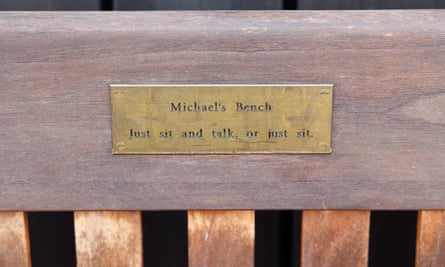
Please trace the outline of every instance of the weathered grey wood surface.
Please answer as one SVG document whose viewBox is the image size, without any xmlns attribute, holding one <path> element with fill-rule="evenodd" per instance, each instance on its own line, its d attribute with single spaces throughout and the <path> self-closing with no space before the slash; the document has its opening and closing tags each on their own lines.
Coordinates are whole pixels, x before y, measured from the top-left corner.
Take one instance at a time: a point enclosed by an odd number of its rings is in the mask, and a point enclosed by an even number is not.
<svg viewBox="0 0 445 267">
<path fill-rule="evenodd" d="M 342 12 L 248 12 L 86 13 L 0 13 L 0 210 L 158 209 L 418 209 L 445 208 L 445 52 L 445 10 L 434 11 Z M 122 156 L 111 155 L 109 87 L 112 83 L 335 83 L 332 155 L 270 155 Z"/>
</svg>

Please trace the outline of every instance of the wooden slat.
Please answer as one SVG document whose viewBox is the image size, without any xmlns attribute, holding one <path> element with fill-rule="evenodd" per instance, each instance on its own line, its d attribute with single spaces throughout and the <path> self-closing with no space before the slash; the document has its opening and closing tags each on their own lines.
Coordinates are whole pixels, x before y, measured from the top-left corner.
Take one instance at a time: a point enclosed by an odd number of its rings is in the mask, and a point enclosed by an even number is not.
<svg viewBox="0 0 445 267">
<path fill-rule="evenodd" d="M 301 267 L 334 266 L 350 266 L 363 267 L 367 266 L 368 260 L 369 227 L 370 223 L 370 211 L 334 211 L 330 210 L 318 211 L 313 210 L 309 211 L 303 211 L 302 224 L 302 242 Z"/>
<path fill-rule="evenodd" d="M 121 212 L 100 211 L 98 212 L 75 212 L 75 235 L 77 263 L 78 267 L 91 267 L 122 266 L 139 267 L 143 266 L 142 237 L 141 215 L 140 212 L 121 211 Z"/>
<path fill-rule="evenodd" d="M 189 267 L 208 266 L 244 266 L 246 267 L 254 265 L 254 235 L 255 228 L 254 215 L 254 211 L 188 211 L 188 218 L 189 262 Z"/>
<path fill-rule="evenodd" d="M 417 267 L 434 267 L 445 266 L 445 213 L 444 209 L 439 211 L 419 211 L 418 220 L 417 241 L 416 264 Z"/>
<path fill-rule="evenodd" d="M 445 173 L 444 111 L 445 101 L 445 10 L 422 11 L 298 12 L 198 12 L 34 13 L 0 13 L 0 163 L 0 210 L 92 210 L 238 209 L 357 209 L 445 209 L 445 182 L 441 174 Z M 175 155 L 165 156 L 111 155 L 110 97 L 108 83 L 280 83 L 335 83 L 332 140 L 332 155 Z"/>
<path fill-rule="evenodd" d="M 0 266 L 31 267 L 29 237 L 26 212 L 0 212 Z"/>
</svg>

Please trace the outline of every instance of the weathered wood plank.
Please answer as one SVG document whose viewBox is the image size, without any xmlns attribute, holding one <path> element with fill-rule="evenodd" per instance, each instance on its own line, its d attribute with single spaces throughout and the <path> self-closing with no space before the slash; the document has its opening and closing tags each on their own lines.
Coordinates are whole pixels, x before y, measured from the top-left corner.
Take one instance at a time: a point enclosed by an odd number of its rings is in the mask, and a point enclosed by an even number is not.
<svg viewBox="0 0 445 267">
<path fill-rule="evenodd" d="M 200 266 L 254 266 L 254 236 L 255 227 L 254 210 L 247 211 L 188 211 L 189 266 L 193 267 Z"/>
<path fill-rule="evenodd" d="M 445 265 L 445 211 L 441 210 L 439 211 L 419 211 L 418 223 L 417 240 L 416 263 L 417 267 L 437 267 Z"/>
<path fill-rule="evenodd" d="M 302 224 L 302 244 L 301 267 L 332 266 L 352 266 L 363 267 L 367 266 L 368 260 L 369 227 L 370 221 L 370 211 L 335 211 L 329 210 L 318 211 L 313 210 L 309 211 L 303 211 Z"/>
<path fill-rule="evenodd" d="M 121 212 L 100 211 L 96 212 L 74 212 L 77 266 L 81 267 L 122 266 L 130 266 L 137 267 L 143 266 L 142 237 L 141 215 L 140 212 L 120 211 Z"/>
<path fill-rule="evenodd" d="M 29 267 L 31 266 L 30 251 L 29 236 L 26 213 L 22 212 L 14 212 L 0 212 L 0 266 L 6 266 Z"/>
<path fill-rule="evenodd" d="M 444 189 L 445 157 L 444 127 L 445 85 L 445 10 L 431 11 L 289 12 L 200 12 L 58 13 L 0 13 L 0 108 L 0 167 L 0 210 L 106 210 L 216 209 L 445 209 Z M 335 83 L 332 140 L 333 153 L 329 155 L 259 155 L 161 156 L 111 155 L 110 99 L 108 85 L 111 83 Z"/>
</svg>

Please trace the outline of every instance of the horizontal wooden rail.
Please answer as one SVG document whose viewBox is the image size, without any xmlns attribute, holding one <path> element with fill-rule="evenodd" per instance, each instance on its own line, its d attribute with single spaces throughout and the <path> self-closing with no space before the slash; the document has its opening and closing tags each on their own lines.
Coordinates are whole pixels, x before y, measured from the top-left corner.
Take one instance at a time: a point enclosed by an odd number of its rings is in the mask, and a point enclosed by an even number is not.
<svg viewBox="0 0 445 267">
<path fill-rule="evenodd" d="M 445 179 L 444 107 L 445 103 L 445 10 L 414 11 L 298 12 L 185 12 L 81 13 L 0 13 L 0 189 L 0 210 L 105 210 L 229 209 L 445 209 Z M 332 140 L 332 153 L 328 155 L 197 155 L 160 156 L 111 155 L 110 98 L 108 86 L 112 83 L 146 84 L 151 83 L 233 83 L 242 84 L 263 83 L 335 83 Z"/>
</svg>

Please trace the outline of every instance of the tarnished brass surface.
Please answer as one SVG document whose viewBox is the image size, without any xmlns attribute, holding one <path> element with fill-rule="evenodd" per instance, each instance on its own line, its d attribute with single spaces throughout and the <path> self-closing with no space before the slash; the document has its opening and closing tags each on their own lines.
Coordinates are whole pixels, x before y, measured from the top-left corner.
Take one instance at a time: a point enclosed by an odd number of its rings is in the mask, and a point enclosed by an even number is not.
<svg viewBox="0 0 445 267">
<path fill-rule="evenodd" d="M 333 85 L 320 85 L 111 85 L 113 154 L 162 154 L 251 153 L 330 153 L 333 91 Z"/>
</svg>

